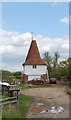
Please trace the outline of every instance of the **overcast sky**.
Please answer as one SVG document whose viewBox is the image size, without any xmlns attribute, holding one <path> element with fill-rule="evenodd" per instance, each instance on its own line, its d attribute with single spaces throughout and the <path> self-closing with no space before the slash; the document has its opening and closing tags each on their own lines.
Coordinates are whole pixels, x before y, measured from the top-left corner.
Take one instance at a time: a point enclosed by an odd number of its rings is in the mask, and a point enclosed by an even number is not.
<svg viewBox="0 0 71 120">
<path fill-rule="evenodd" d="M 25 3 L 20 2 L 16 3 L 8 3 L 8 2 L 2 4 L 2 30 L 0 27 L 0 55 L 2 52 L 2 68 L 8 70 L 13 71 L 17 71 L 21 70 L 22 72 L 22 64 L 24 61 L 26 57 L 31 41 L 31 32 L 35 33 L 34 34 L 34 39 L 36 39 L 37 43 L 41 56 L 42 58 L 45 51 L 49 51 L 52 56 L 53 56 L 54 52 L 58 51 L 60 54 L 60 59 L 58 60 L 62 60 L 65 59 L 69 57 L 69 16 L 71 18 L 69 15 L 69 3 L 65 2 L 53 3 L 55 2 L 39 3 L 33 3 L 29 2 Z M 0 60 L 0 64 L 1 66 L 1 62 Z"/>
</svg>

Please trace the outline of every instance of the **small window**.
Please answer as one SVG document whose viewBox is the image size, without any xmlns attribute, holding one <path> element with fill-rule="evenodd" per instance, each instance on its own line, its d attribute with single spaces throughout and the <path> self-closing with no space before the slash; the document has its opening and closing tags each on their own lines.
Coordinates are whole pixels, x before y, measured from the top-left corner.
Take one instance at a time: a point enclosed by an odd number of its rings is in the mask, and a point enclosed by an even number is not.
<svg viewBox="0 0 71 120">
<path fill-rule="evenodd" d="M 35 65 L 33 65 L 33 68 L 36 69 L 38 67 Z"/>
</svg>

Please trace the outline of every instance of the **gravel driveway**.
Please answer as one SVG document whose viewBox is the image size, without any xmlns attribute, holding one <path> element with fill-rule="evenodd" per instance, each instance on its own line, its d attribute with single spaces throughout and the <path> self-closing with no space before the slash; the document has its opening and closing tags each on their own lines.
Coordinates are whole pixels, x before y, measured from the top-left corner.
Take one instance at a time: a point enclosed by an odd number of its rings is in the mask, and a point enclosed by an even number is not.
<svg viewBox="0 0 71 120">
<path fill-rule="evenodd" d="M 56 87 L 41 88 L 35 88 L 22 90 L 21 93 L 25 94 L 26 95 L 32 96 L 32 101 L 30 105 L 29 112 L 28 110 L 27 118 L 69 118 L 69 96 L 66 92 L 65 89 L 67 88 L 63 87 L 59 87 L 55 86 Z M 52 106 L 62 106 L 64 109 L 64 111 L 60 113 L 57 113 L 53 114 L 55 113 L 40 114 L 41 111 L 49 107 L 50 107 Z"/>
</svg>

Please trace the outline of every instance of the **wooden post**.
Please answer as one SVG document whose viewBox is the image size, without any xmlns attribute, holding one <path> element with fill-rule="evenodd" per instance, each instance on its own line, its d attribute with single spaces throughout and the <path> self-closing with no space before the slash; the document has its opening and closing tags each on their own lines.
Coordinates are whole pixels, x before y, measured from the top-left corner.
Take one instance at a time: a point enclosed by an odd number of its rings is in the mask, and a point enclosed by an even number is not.
<svg viewBox="0 0 71 120">
<path fill-rule="evenodd" d="M 21 96 L 17 95 L 17 102 L 18 112 L 20 109 L 20 97 Z"/>
</svg>

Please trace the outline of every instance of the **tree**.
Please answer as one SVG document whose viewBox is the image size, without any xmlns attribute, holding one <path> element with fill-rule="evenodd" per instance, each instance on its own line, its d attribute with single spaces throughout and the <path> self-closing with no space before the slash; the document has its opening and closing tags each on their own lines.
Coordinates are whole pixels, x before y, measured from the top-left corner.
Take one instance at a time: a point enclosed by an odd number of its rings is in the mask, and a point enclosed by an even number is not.
<svg viewBox="0 0 71 120">
<path fill-rule="evenodd" d="M 70 67 L 69 63 L 69 59 L 68 59 L 61 61 L 59 64 L 59 65 L 61 69 L 61 76 L 63 76 L 65 78 L 69 78 L 69 67 Z"/>
<path fill-rule="evenodd" d="M 55 52 L 54 55 L 53 61 L 54 71 L 57 66 L 58 64 L 58 59 L 60 56 L 58 52 Z"/>
<path fill-rule="evenodd" d="M 46 63 L 49 75 L 50 78 L 50 75 L 52 67 L 52 59 L 50 55 L 49 56 L 49 52 L 45 52 L 44 55 L 44 59 Z"/>
<path fill-rule="evenodd" d="M 0 74 L 1 80 L 7 82 L 11 83 L 12 81 L 12 77 L 11 79 L 12 73 L 10 71 L 4 70 L 0 70 Z"/>
<path fill-rule="evenodd" d="M 59 80 L 62 78 L 71 80 L 71 58 L 69 58 L 65 60 L 63 60 L 58 63 L 58 59 L 60 56 L 58 52 L 56 52 L 54 53 L 54 57 L 52 58 L 49 53 L 50 52 L 45 52 L 44 55 L 44 59 L 46 63 L 48 71 L 49 77 L 50 78 L 54 77 L 58 79 Z"/>
<path fill-rule="evenodd" d="M 16 72 L 12 74 L 14 75 L 16 79 L 21 79 L 22 77 L 22 73 L 19 71 Z"/>
<path fill-rule="evenodd" d="M 5 70 L 1 70 L 2 72 L 2 80 L 5 79 L 3 80 L 10 79 L 8 78 L 12 75 L 10 71 Z"/>
</svg>

